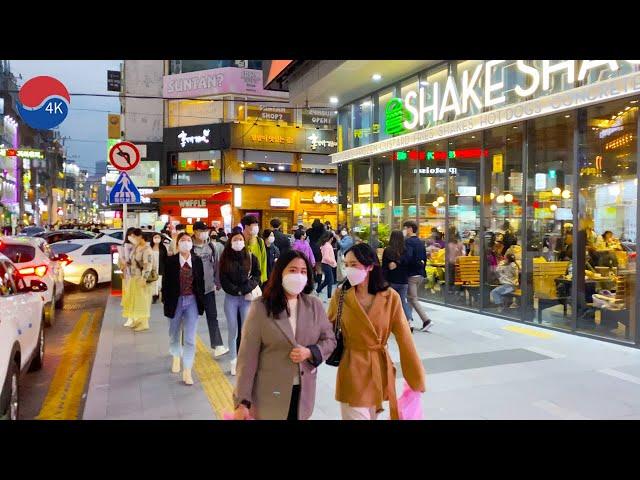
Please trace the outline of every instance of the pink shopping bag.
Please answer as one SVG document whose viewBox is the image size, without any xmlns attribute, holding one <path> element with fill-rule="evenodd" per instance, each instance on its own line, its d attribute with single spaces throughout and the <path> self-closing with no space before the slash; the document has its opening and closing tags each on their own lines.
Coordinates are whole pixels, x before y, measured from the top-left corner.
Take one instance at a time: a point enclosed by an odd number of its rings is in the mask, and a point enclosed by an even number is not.
<svg viewBox="0 0 640 480">
<path fill-rule="evenodd" d="M 233 413 L 225 412 L 223 414 L 223 420 L 234 420 L 234 415 Z M 250 416 L 248 420 L 253 420 L 255 419 L 251 417 Z"/>
<path fill-rule="evenodd" d="M 400 420 L 423 420 L 422 403 L 422 393 L 412 390 L 404 379 L 404 389 L 402 394 L 398 399 L 398 409 Z"/>
</svg>

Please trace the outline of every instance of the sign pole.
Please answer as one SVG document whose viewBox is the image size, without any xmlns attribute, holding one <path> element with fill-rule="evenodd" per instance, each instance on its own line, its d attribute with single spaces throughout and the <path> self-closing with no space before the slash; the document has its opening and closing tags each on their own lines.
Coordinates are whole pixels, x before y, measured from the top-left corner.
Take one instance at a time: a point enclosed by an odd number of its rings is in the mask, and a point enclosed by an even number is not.
<svg viewBox="0 0 640 480">
<path fill-rule="evenodd" d="M 123 207 L 123 219 L 122 223 L 123 231 L 123 246 L 127 239 L 126 236 L 127 227 L 126 223 L 127 219 L 127 210 L 128 204 L 124 202 Z"/>
</svg>

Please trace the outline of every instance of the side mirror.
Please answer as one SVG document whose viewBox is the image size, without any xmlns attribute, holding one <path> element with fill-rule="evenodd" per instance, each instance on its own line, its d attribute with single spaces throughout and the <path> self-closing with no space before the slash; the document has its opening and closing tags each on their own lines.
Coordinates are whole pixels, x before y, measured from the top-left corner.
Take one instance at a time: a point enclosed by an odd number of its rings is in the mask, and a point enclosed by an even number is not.
<svg viewBox="0 0 640 480">
<path fill-rule="evenodd" d="M 46 292 L 48 289 L 47 284 L 43 282 L 38 280 L 32 280 L 31 283 L 30 288 L 27 290 L 34 292 Z"/>
</svg>

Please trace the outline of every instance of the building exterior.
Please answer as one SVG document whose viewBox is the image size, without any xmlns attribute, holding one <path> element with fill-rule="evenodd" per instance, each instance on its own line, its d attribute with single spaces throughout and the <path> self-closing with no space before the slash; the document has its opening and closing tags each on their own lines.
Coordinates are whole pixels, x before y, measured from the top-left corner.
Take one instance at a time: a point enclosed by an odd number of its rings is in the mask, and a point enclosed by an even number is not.
<svg viewBox="0 0 640 480">
<path fill-rule="evenodd" d="M 153 78 L 153 90 L 159 89 L 164 100 L 163 147 L 160 175 L 162 186 L 146 197 L 159 202 L 160 218 L 173 224 L 184 223 L 188 225 L 201 220 L 216 228 L 223 227 L 229 230 L 247 213 L 258 215 L 262 228 L 267 228 L 271 218 L 280 217 L 287 230 L 298 224 L 309 224 L 316 218 L 336 222 L 336 169 L 331 166 L 329 154 L 336 152 L 336 113 L 314 112 L 291 108 L 287 93 L 264 90 L 260 61 L 170 60 L 163 63 L 165 73 L 159 83 Z M 125 64 L 125 83 L 127 89 L 132 77 L 127 71 L 149 68 L 141 63 L 133 67 L 128 60 Z M 138 144 L 138 139 L 129 134 L 128 119 L 125 106 L 124 138 Z M 140 125 L 149 125 L 150 121 L 143 114 L 139 119 Z M 149 118 L 156 112 L 147 112 Z"/>
<path fill-rule="evenodd" d="M 415 220 L 428 251 L 427 278 L 419 293 L 424 300 L 612 341 L 639 345 L 638 316 L 639 285 L 636 264 L 638 209 L 638 147 L 640 87 L 639 61 L 458 60 L 410 62 L 308 61 L 285 70 L 275 82 L 288 88 L 293 104 L 305 103 L 338 109 L 338 152 L 332 155 L 332 163 L 338 170 L 338 221 L 348 224 L 357 238 L 384 248 L 390 231 L 401 229 L 405 220 Z M 500 264 L 506 252 L 515 254 L 518 283 L 513 293 L 498 297 L 505 280 Z M 441 234 L 444 248 L 438 249 Z"/>
</svg>

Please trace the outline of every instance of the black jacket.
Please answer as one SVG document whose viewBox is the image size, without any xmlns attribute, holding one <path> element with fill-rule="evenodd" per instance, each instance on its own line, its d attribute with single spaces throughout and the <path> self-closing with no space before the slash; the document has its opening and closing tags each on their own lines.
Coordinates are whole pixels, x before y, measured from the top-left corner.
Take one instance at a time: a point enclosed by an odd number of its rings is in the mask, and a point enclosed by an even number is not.
<svg viewBox="0 0 640 480">
<path fill-rule="evenodd" d="M 398 260 L 389 248 L 385 248 L 382 259 L 382 270 L 385 280 L 390 283 L 399 284 L 408 284 L 408 280 L 409 276 L 408 272 L 408 268 L 410 260 L 407 254 L 406 250 Z M 398 266 L 393 270 L 389 269 L 389 262 L 395 262 Z"/>
<path fill-rule="evenodd" d="M 160 242 L 159 247 L 159 270 L 158 274 L 160 275 L 164 275 L 166 262 L 168 256 L 168 252 L 166 246 Z M 153 244 L 152 247 L 153 249 Z"/>
<path fill-rule="evenodd" d="M 168 256 L 165 261 L 164 274 L 162 278 L 162 297 L 164 305 L 164 315 L 169 318 L 174 318 L 180 294 L 180 253 L 172 256 Z M 199 315 L 204 314 L 204 273 L 202 260 L 192 253 L 191 258 L 193 274 L 193 290 L 197 303 Z"/>
<path fill-rule="evenodd" d="M 274 236 L 275 238 L 274 243 L 279 249 L 281 255 L 285 253 L 291 247 L 291 243 L 288 236 L 287 236 L 279 230 L 274 230 Z"/>
<path fill-rule="evenodd" d="M 274 243 L 270 246 L 266 247 L 267 255 L 267 273 L 268 277 L 270 276 L 272 271 L 274 267 L 275 261 L 280 256 L 280 252 L 278 248 Z"/>
<path fill-rule="evenodd" d="M 260 283 L 261 274 L 259 264 L 255 255 L 251 254 L 251 274 L 249 277 L 249 273 L 244 267 L 243 256 L 246 255 L 246 249 L 241 252 L 232 252 L 233 258 L 230 271 L 226 269 L 224 264 L 221 261 L 219 272 L 220 280 L 222 288 L 228 295 L 237 296 L 246 295 L 255 289 Z"/>
<path fill-rule="evenodd" d="M 410 261 L 408 267 L 408 272 L 409 276 L 418 276 L 416 275 L 426 276 L 426 248 L 424 242 L 416 236 L 406 238 L 405 243 L 405 252 Z"/>
</svg>

